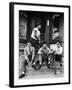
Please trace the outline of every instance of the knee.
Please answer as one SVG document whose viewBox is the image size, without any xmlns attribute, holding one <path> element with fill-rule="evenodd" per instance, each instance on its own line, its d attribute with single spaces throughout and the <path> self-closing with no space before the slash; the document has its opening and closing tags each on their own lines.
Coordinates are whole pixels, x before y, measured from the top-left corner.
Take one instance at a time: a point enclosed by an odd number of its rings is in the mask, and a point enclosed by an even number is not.
<svg viewBox="0 0 72 90">
<path fill-rule="evenodd" d="M 42 55 L 40 54 L 38 54 L 39 59 L 43 58 L 42 57 Z"/>
</svg>

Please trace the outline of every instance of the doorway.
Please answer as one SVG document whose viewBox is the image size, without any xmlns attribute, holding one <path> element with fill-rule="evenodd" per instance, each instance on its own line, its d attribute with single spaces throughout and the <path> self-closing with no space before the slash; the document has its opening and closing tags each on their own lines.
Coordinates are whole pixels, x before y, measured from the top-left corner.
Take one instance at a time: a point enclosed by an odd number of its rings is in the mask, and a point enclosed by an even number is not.
<svg viewBox="0 0 72 90">
<path fill-rule="evenodd" d="M 41 27 L 40 32 L 41 32 L 41 41 L 46 41 L 48 46 L 48 47 L 52 37 L 52 13 L 49 12 L 49 13 L 48 12 L 39 12 L 38 11 L 36 12 L 36 11 L 20 11 L 19 13 L 21 14 L 19 14 L 20 16 L 19 16 L 19 23 L 20 23 L 20 27 L 19 28 L 20 28 L 20 30 L 19 30 L 21 32 L 21 29 L 22 29 L 23 32 L 22 35 L 23 37 L 20 38 L 20 42 L 23 41 L 23 43 L 25 43 L 25 41 L 28 41 L 30 39 L 32 31 L 36 27 L 37 24 L 41 24 L 42 27 Z M 21 26 L 22 28 L 20 28 Z M 23 33 L 25 33 L 23 34 Z M 21 24 L 22 24 L 22 25 Z M 21 34 L 21 33 L 20 33 Z M 24 36 L 23 35 L 24 35 Z M 24 37 L 24 38 L 23 38 Z"/>
<path fill-rule="evenodd" d="M 27 40 L 31 39 L 30 38 L 30 34 L 31 36 L 32 30 L 38 25 L 36 24 L 41 24 L 41 30 L 40 28 L 41 36 L 41 41 L 46 41 L 48 45 L 49 41 L 49 32 L 50 26 L 51 25 L 47 25 L 48 21 L 49 23 L 50 24 L 49 20 L 50 22 L 49 18 L 50 20 L 50 17 L 48 13 L 46 14 L 47 13 L 37 12 L 32 12 L 34 13 L 28 12 L 27 15 L 28 15 L 27 22 Z"/>
</svg>

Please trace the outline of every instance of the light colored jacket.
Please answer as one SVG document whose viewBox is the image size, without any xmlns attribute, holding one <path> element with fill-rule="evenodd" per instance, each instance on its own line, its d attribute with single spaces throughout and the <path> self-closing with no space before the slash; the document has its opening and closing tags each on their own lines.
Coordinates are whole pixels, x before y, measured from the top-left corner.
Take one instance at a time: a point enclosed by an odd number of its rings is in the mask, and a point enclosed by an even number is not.
<svg viewBox="0 0 72 90">
<path fill-rule="evenodd" d="M 35 55 L 35 48 L 31 46 L 30 49 L 30 50 L 29 52 L 29 47 L 27 45 L 24 49 L 24 56 L 26 60 L 30 60 L 28 58 L 29 55 L 32 55 L 32 61 L 34 59 Z"/>
</svg>

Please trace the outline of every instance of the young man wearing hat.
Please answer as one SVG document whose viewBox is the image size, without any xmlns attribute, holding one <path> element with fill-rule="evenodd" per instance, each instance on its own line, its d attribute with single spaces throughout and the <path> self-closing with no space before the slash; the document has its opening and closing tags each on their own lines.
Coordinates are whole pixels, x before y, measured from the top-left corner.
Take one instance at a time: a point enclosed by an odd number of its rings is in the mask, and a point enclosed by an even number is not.
<svg viewBox="0 0 72 90">
<path fill-rule="evenodd" d="M 48 61 L 48 57 L 50 50 L 47 45 L 46 42 L 43 42 L 43 44 L 41 48 L 39 49 L 38 54 L 40 65 L 42 65 L 42 61 L 44 57 L 47 59 L 47 67 L 50 62 Z"/>
</svg>

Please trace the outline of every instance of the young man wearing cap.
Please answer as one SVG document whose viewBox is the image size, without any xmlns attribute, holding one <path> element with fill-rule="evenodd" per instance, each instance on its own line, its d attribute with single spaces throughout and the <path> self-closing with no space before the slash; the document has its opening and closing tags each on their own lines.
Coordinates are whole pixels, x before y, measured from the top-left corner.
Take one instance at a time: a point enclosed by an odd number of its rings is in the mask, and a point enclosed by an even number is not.
<svg viewBox="0 0 72 90">
<path fill-rule="evenodd" d="M 46 42 L 43 42 L 43 44 L 41 48 L 39 49 L 38 53 L 40 65 L 42 65 L 42 61 L 44 57 L 47 59 L 47 67 L 50 62 L 48 61 L 48 57 L 50 50 L 47 45 Z"/>
</svg>

